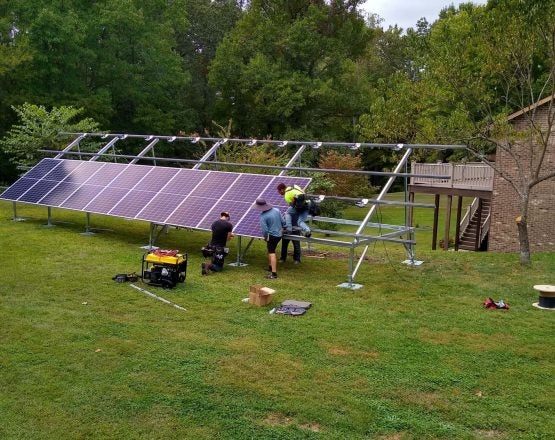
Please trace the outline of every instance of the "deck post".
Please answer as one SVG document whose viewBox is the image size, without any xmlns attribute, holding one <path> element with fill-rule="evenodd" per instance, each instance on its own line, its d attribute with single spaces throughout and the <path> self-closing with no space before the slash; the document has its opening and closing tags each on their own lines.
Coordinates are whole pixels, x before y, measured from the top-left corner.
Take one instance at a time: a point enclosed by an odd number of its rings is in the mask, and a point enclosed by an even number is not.
<svg viewBox="0 0 555 440">
<path fill-rule="evenodd" d="M 439 194 L 435 194 L 434 209 L 433 227 L 432 244 L 432 250 L 436 250 L 437 248 L 437 242 L 438 226 L 439 208 L 440 200 L 440 196 Z"/>
<path fill-rule="evenodd" d="M 448 250 L 449 244 L 450 223 L 451 219 L 452 199 L 452 195 L 448 195 L 447 198 L 446 214 L 445 221 L 444 239 L 443 248 L 444 250 Z"/>
</svg>

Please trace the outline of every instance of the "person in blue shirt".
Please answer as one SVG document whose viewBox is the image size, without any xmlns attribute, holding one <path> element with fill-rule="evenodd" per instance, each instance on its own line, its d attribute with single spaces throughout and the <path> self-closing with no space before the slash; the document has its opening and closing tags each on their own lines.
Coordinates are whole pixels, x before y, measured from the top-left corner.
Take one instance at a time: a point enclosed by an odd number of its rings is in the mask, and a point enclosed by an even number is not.
<svg viewBox="0 0 555 440">
<path fill-rule="evenodd" d="M 285 225 L 285 222 L 279 210 L 260 198 L 255 201 L 254 207 L 260 212 L 260 226 L 262 234 L 267 244 L 268 259 L 270 272 L 266 278 L 271 279 L 277 278 L 277 266 L 276 249 L 278 244 L 282 238 L 282 231 Z"/>
</svg>

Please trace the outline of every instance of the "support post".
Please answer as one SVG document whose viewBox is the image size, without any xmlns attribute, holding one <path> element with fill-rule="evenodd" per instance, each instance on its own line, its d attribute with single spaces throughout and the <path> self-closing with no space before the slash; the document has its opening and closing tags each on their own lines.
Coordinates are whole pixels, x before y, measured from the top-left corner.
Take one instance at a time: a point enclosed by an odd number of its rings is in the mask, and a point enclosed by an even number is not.
<svg viewBox="0 0 555 440">
<path fill-rule="evenodd" d="M 43 225 L 45 227 L 53 227 L 54 225 L 51 220 L 51 208 L 49 205 L 47 208 L 47 224 Z"/>
<path fill-rule="evenodd" d="M 364 287 L 360 284 L 353 283 L 354 279 L 354 252 L 355 248 L 351 246 L 349 254 L 349 270 L 348 281 L 344 283 L 339 284 L 337 287 L 347 288 L 353 290 L 360 289 L 358 288 Z M 360 266 L 360 262 L 359 260 L 359 264 Z"/>
<path fill-rule="evenodd" d="M 96 235 L 92 231 L 90 227 L 90 212 L 86 212 L 86 219 L 85 232 L 81 233 L 81 235 Z"/>
<path fill-rule="evenodd" d="M 432 250 L 436 250 L 437 248 L 437 244 L 438 224 L 439 212 L 440 196 L 439 194 L 435 194 L 434 206 L 434 210 L 432 238 Z"/>
<path fill-rule="evenodd" d="M 245 249 L 242 253 L 242 236 L 237 236 L 237 258 L 235 262 L 229 264 L 230 266 L 241 267 L 249 265 L 243 262 L 243 257 L 254 241 L 254 238 L 251 238 L 251 239 L 245 248 Z"/>
<path fill-rule="evenodd" d="M 455 242 L 455 251 L 459 251 L 460 237 L 460 224 L 461 220 L 462 204 L 463 197 L 462 196 L 458 196 L 457 207 L 456 221 Z"/>
<path fill-rule="evenodd" d="M 444 239 L 443 248 L 444 250 L 448 250 L 449 245 L 450 223 L 451 219 L 452 199 L 452 195 L 448 195 L 447 198 L 447 203 L 445 215 L 445 220 Z"/>
<path fill-rule="evenodd" d="M 376 209 L 377 204 L 373 204 L 369 211 L 364 218 L 356 232 L 357 236 L 363 233 L 361 232 L 366 228 Z M 406 165 L 409 158 L 412 153 L 412 149 L 408 148 L 403 155 L 393 172 L 396 174 L 400 173 L 401 169 Z M 379 194 L 376 198 L 379 201 L 383 199 L 391 187 L 394 181 L 397 176 L 391 176 L 381 190 Z M 351 264 L 348 283 L 343 283 L 338 286 L 341 287 L 348 287 L 352 289 L 354 284 L 352 283 L 360 265 L 360 261 L 355 270 L 352 265 L 352 261 L 350 261 Z M 356 237 L 353 243 L 352 255 L 354 255 L 354 248 L 359 240 Z M 367 246 L 363 255 L 362 253 L 361 259 L 363 259 L 368 248 Z M 353 287 L 355 288 L 363 287 L 361 285 L 357 285 L 358 287 Z M 399 149 L 403 148 L 401 145 Z"/>
<path fill-rule="evenodd" d="M 12 203 L 13 213 L 13 221 L 15 222 L 24 221 L 25 219 L 26 218 L 20 217 L 18 217 L 17 214 L 16 202 L 15 201 Z"/>
<path fill-rule="evenodd" d="M 155 239 L 155 235 L 154 234 L 157 227 L 157 223 L 150 222 L 149 233 L 149 241 L 148 245 L 142 246 L 140 247 L 143 249 L 149 250 L 156 249 L 159 247 L 154 246 L 154 244 L 159 235 L 160 234 L 158 234 Z"/>
</svg>

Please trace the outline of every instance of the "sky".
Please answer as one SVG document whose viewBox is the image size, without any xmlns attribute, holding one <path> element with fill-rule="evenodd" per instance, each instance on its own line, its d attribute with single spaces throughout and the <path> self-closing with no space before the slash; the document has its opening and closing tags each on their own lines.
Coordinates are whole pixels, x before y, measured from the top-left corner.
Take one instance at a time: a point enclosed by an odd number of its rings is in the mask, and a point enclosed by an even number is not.
<svg viewBox="0 0 555 440">
<path fill-rule="evenodd" d="M 468 3 L 470 0 L 466 1 L 448 0 L 367 0 L 363 8 L 366 12 L 376 13 L 385 20 L 381 23 L 384 29 L 396 24 L 405 30 L 409 27 L 415 27 L 417 22 L 420 18 L 425 17 L 430 24 L 438 18 L 440 10 L 452 4 L 457 6 L 461 3 Z M 471 0 L 475 4 L 485 4 L 487 0 Z"/>
</svg>

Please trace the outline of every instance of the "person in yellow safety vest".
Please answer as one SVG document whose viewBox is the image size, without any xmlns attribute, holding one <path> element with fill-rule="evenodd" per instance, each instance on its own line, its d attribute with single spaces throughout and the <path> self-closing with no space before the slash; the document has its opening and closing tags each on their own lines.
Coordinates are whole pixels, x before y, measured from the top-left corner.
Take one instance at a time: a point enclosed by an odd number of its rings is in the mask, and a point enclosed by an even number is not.
<svg viewBox="0 0 555 440">
<path fill-rule="evenodd" d="M 288 205 L 288 208 L 285 214 L 286 230 L 289 235 L 292 231 L 292 216 L 297 215 L 298 217 L 298 225 L 301 229 L 302 234 L 307 238 L 311 236 L 311 231 L 306 222 L 308 215 L 308 202 L 306 199 L 304 191 L 298 185 L 288 186 L 281 182 L 277 187 L 278 192 L 283 196 L 285 201 Z"/>
</svg>

